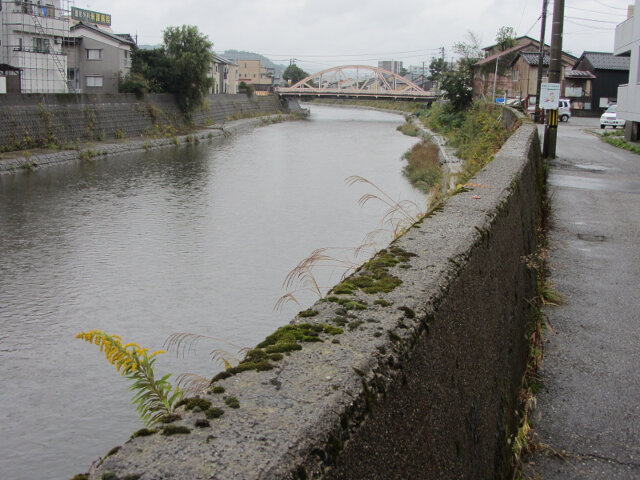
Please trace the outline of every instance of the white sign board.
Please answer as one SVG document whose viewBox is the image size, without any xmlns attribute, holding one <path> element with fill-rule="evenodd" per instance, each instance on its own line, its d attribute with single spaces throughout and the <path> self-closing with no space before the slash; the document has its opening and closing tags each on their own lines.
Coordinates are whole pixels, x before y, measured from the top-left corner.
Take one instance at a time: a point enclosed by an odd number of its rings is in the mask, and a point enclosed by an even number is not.
<svg viewBox="0 0 640 480">
<path fill-rule="evenodd" d="M 583 95 L 583 91 L 582 87 L 565 87 L 565 95 L 568 97 L 582 97 Z"/>
<path fill-rule="evenodd" d="M 541 88 L 541 97 L 540 108 L 547 110 L 556 110 L 559 108 L 560 90 L 560 83 L 542 83 Z"/>
<path fill-rule="evenodd" d="M 7 92 L 6 77 L 0 77 L 0 94 L 6 94 Z"/>
</svg>

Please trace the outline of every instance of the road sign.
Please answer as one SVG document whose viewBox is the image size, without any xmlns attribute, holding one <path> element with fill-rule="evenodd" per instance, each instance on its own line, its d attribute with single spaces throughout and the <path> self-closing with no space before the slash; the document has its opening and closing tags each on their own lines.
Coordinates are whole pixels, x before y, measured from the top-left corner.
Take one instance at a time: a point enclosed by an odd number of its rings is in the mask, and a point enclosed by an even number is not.
<svg viewBox="0 0 640 480">
<path fill-rule="evenodd" d="M 560 92 L 560 83 L 542 83 L 541 88 L 541 97 L 540 108 L 548 110 L 558 110 L 559 106 Z"/>
</svg>

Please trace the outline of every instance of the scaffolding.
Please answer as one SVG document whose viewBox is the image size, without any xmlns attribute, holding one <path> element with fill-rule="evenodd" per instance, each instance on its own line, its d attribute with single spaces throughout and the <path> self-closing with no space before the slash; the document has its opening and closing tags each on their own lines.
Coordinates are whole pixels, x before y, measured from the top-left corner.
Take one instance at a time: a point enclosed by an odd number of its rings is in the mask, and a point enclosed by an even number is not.
<svg viewBox="0 0 640 480">
<path fill-rule="evenodd" d="M 20 69 L 20 93 L 74 93 L 74 86 L 68 81 L 67 58 L 63 46 L 69 43 L 71 18 L 70 9 L 74 0 L 50 0 L 38 1 L 14 0 L 0 0 L 1 55 L 0 62 Z"/>
</svg>

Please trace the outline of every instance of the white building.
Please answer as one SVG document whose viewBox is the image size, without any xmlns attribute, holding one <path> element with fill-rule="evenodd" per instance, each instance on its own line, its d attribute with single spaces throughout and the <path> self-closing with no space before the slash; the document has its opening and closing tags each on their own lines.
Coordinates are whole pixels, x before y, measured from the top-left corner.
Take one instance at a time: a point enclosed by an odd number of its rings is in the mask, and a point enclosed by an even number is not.
<svg viewBox="0 0 640 480">
<path fill-rule="evenodd" d="M 66 93 L 70 91 L 67 82 L 67 59 L 62 49 L 63 42 L 69 35 L 70 20 L 67 0 L 50 0 L 38 1 L 16 0 L 0 0 L 0 63 L 19 69 L 20 80 L 19 84 L 21 93 Z"/>
<path fill-rule="evenodd" d="M 216 54 L 214 54 L 214 57 L 209 75 L 214 79 L 214 83 L 211 89 L 212 94 L 238 94 L 239 74 L 238 64 L 234 61 Z"/>
<path fill-rule="evenodd" d="M 640 139 L 640 15 L 634 15 L 634 10 L 640 12 L 640 0 L 635 0 L 635 6 L 629 6 L 627 20 L 617 26 L 615 34 L 615 41 L 614 54 L 621 56 L 630 56 L 630 62 L 629 79 L 627 84 L 618 86 L 618 104 L 617 113 L 618 117 L 627 120 L 626 137 L 634 141 Z"/>
</svg>

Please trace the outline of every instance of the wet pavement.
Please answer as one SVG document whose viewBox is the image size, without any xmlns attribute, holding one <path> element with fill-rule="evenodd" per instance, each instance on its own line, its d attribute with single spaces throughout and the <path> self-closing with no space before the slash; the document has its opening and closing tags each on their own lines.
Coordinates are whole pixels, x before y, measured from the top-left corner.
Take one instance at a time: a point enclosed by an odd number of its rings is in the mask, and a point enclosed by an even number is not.
<svg viewBox="0 0 640 480">
<path fill-rule="evenodd" d="M 565 297 L 565 305 L 546 310 L 551 328 L 547 335 L 543 372 L 544 389 L 537 395 L 537 406 L 532 415 L 532 422 L 540 442 L 547 447 L 528 459 L 527 473 L 529 478 L 554 479 L 640 479 L 640 156 L 601 142 L 598 119 L 573 118 L 559 127 L 557 158 L 551 162 L 549 181 L 553 215 L 550 235 L 553 288 Z"/>
</svg>

